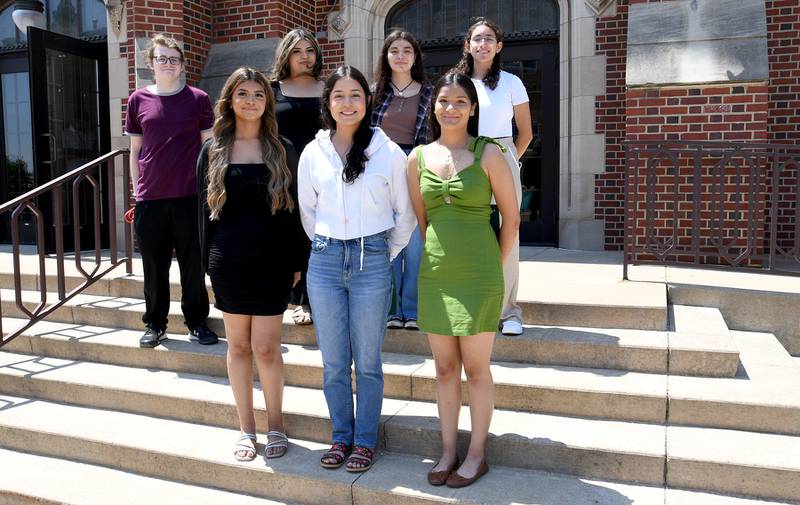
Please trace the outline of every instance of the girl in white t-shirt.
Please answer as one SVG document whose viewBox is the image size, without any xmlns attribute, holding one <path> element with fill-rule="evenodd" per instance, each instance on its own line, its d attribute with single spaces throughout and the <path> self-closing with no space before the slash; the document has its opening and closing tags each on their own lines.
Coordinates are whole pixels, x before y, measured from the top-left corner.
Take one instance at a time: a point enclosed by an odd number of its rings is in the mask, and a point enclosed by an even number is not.
<svg viewBox="0 0 800 505">
<path fill-rule="evenodd" d="M 518 205 L 521 201 L 522 194 L 518 153 L 524 153 L 533 138 L 528 95 L 522 82 L 517 76 L 501 70 L 500 53 L 503 47 L 503 33 L 499 26 L 486 18 L 480 18 L 468 28 L 461 59 L 455 70 L 470 76 L 478 93 L 480 110 L 479 135 L 497 139 L 507 147 L 506 157 L 512 170 Z M 522 311 L 516 301 L 519 276 L 519 239 L 504 264 L 505 295 L 501 320 L 502 333 L 508 335 L 518 335 L 522 333 Z M 512 118 L 517 125 L 517 138 L 512 138 Z"/>
</svg>

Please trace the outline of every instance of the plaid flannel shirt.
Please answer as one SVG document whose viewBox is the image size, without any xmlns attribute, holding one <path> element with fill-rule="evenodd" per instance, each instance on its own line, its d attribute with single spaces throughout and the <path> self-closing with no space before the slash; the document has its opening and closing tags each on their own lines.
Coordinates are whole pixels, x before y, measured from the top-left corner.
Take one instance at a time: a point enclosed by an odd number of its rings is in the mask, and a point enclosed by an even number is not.
<svg viewBox="0 0 800 505">
<path fill-rule="evenodd" d="M 420 91 L 420 99 L 416 117 L 415 129 L 414 146 L 428 143 L 428 113 L 431 103 L 431 98 L 433 87 L 430 83 L 424 83 Z M 384 92 L 377 106 L 374 108 L 371 121 L 372 126 L 379 127 L 394 95 L 393 88 L 389 85 Z"/>
</svg>

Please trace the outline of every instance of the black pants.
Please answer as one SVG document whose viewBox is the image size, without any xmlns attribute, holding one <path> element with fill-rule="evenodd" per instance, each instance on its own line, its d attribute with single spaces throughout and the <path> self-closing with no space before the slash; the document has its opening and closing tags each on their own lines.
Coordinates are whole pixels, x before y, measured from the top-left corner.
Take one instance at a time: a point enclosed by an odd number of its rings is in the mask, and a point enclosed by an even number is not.
<svg viewBox="0 0 800 505">
<path fill-rule="evenodd" d="M 166 329 L 170 300 L 169 271 L 172 260 L 173 248 L 178 261 L 182 291 L 181 306 L 187 328 L 192 329 L 205 321 L 209 312 L 209 303 L 201 263 L 197 214 L 197 195 L 187 197 L 137 202 L 134 215 L 134 228 L 143 264 L 144 278 L 145 313 L 142 318 L 145 325 L 157 329 Z"/>
</svg>

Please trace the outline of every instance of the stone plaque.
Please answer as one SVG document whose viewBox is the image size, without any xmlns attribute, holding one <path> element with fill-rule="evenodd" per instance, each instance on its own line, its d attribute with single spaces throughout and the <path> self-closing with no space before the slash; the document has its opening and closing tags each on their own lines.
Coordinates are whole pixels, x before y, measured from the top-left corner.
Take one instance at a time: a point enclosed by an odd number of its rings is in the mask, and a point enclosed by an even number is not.
<svg viewBox="0 0 800 505">
<path fill-rule="evenodd" d="M 692 84 L 744 81 L 759 81 L 768 79 L 768 62 L 765 0 L 676 0 L 671 2 L 634 4 L 629 9 L 627 65 L 627 84 L 631 86 L 644 85 Z"/>
<path fill-rule="evenodd" d="M 268 73 L 271 68 L 275 50 L 280 39 L 276 38 L 270 38 L 213 44 L 210 49 L 199 87 L 208 93 L 213 103 L 218 97 L 224 83 L 232 72 L 242 66 L 251 66 L 258 70 Z"/>
</svg>

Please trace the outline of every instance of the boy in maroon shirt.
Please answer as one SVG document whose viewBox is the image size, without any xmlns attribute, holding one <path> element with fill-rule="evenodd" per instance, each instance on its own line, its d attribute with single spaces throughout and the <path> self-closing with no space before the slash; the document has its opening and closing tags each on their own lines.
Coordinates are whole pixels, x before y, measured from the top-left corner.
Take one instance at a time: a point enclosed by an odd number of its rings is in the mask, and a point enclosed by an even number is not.
<svg viewBox="0 0 800 505">
<path fill-rule="evenodd" d="M 208 95 L 203 91 L 181 83 L 184 55 L 177 42 L 171 38 L 161 35 L 153 38 L 148 53 L 148 63 L 153 68 L 155 84 L 135 91 L 128 99 L 125 132 L 131 139 L 130 167 L 134 183 L 135 198 L 134 227 L 144 268 L 144 292 L 146 307 L 143 321 L 147 329 L 140 341 L 140 347 L 155 347 L 165 340 L 170 299 L 169 272 L 174 248 L 179 266 L 182 292 L 181 308 L 191 335 L 204 345 L 216 344 L 219 337 L 206 326 L 209 304 L 202 268 L 198 235 L 196 164 L 202 141 L 210 137 L 214 116 Z"/>
</svg>

